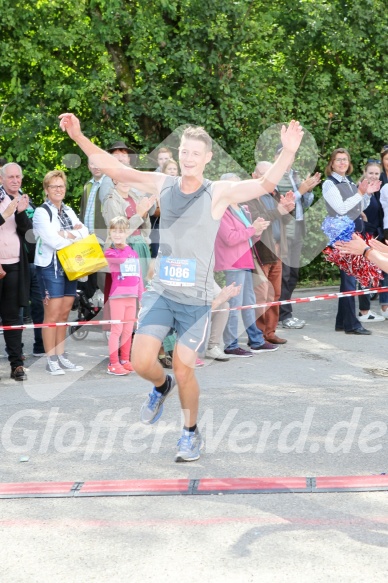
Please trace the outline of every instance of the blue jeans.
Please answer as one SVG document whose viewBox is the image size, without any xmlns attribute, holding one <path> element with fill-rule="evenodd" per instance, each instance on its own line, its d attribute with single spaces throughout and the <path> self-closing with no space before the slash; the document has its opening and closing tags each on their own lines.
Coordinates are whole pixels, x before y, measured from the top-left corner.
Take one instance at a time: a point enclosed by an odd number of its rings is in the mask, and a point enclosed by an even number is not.
<svg viewBox="0 0 388 583">
<path fill-rule="evenodd" d="M 359 310 L 370 310 L 371 304 L 370 295 L 365 295 L 363 296 L 359 296 Z M 379 294 L 378 293 L 380 305 L 388 305 L 388 292 L 383 292 Z M 388 274 L 383 272 L 384 276 L 383 280 L 380 280 L 380 287 L 388 287 Z M 362 289 L 367 289 L 360 286 L 358 286 Z"/>
<path fill-rule="evenodd" d="M 388 292 L 384 292 L 379 294 L 379 301 L 380 305 L 388 305 Z M 383 272 L 384 273 L 384 277 L 382 281 L 380 283 L 381 287 L 387 287 L 388 285 L 388 274 Z"/>
<path fill-rule="evenodd" d="M 256 300 L 253 285 L 251 270 L 225 270 L 226 286 L 231 285 L 234 281 L 237 285 L 241 285 L 241 290 L 238 296 L 234 297 L 229 300 L 230 308 L 239 306 L 252 305 L 256 303 Z M 260 346 L 265 343 L 262 331 L 256 326 L 256 316 L 254 307 L 246 310 L 241 310 L 242 319 L 252 348 Z M 230 311 L 228 320 L 224 332 L 223 337 L 225 348 L 230 349 L 238 348 L 238 325 L 239 311 Z"/>
<path fill-rule="evenodd" d="M 77 281 L 70 281 L 64 271 L 59 261 L 57 259 L 57 268 L 55 269 L 54 257 L 51 262 L 47 267 L 35 266 L 36 270 L 37 279 L 39 283 L 41 292 L 41 299 L 45 301 L 51 298 L 61 298 L 65 296 L 76 296 L 77 285 Z"/>
</svg>

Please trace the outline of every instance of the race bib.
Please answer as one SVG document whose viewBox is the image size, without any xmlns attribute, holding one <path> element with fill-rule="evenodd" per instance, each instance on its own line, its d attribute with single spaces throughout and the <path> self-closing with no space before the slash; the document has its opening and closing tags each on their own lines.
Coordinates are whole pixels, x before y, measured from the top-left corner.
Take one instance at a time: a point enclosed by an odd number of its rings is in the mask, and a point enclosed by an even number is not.
<svg viewBox="0 0 388 583">
<path fill-rule="evenodd" d="M 162 283 L 172 286 L 195 286 L 196 264 L 196 259 L 183 259 L 167 257 L 162 257 L 160 260 L 160 267 L 159 278 Z"/>
<path fill-rule="evenodd" d="M 134 277 L 140 277 L 140 266 L 138 258 L 127 258 L 124 263 L 120 263 L 120 271 L 121 277 L 125 277 L 129 276 Z"/>
</svg>

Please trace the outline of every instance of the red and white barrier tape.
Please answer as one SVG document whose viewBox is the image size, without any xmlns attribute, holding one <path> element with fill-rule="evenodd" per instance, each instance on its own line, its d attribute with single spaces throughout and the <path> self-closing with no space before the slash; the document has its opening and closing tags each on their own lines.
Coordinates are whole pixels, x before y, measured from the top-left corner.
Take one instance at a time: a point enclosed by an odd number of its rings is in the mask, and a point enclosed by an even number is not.
<svg viewBox="0 0 388 583">
<path fill-rule="evenodd" d="M 388 287 L 380 287 L 378 288 L 372 288 L 355 291 L 339 292 L 306 297 L 307 298 L 297 298 L 290 300 L 282 300 L 257 304 L 212 310 L 212 313 L 230 311 L 240 311 L 253 308 L 260 308 L 293 304 L 306 303 L 316 301 L 330 300 L 347 297 L 355 296 L 368 295 L 372 293 L 379 293 L 388 292 Z M 93 326 L 117 324 L 121 324 L 138 321 L 137 319 L 125 321 L 117 320 L 100 320 L 78 321 L 55 323 L 33 324 L 6 326 L 0 326 L 0 330 L 9 330 L 43 328 L 62 327 Z"/>
</svg>

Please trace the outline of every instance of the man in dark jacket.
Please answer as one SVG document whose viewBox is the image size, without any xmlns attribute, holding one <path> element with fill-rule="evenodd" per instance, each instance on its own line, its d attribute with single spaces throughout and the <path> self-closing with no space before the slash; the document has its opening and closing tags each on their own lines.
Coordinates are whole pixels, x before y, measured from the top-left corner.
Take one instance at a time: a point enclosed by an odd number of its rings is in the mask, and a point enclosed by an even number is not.
<svg viewBox="0 0 388 583">
<path fill-rule="evenodd" d="M 0 217 L 0 227 L 4 227 L 3 237 L 9 237 L 6 225 L 10 224 L 12 229 L 11 236 L 7 241 L 15 241 L 15 233 L 19 240 L 17 244 L 19 261 L 10 260 L 10 253 L 13 249 L 12 245 L 6 249 L 5 257 L 0 276 L 0 309 L 3 325 L 20 325 L 20 308 L 28 305 L 29 301 L 30 274 L 27 253 L 24 238 L 25 234 L 32 229 L 32 222 L 26 213 L 29 202 L 28 196 L 20 193 L 22 178 L 22 171 L 19 165 L 14 163 L 4 164 L 0 171 L 3 184 L 0 188 L 0 204 L 2 205 Z M 11 378 L 17 381 L 22 381 L 27 379 L 23 366 L 22 345 L 22 330 L 4 330 L 4 338 L 11 368 Z"/>
</svg>

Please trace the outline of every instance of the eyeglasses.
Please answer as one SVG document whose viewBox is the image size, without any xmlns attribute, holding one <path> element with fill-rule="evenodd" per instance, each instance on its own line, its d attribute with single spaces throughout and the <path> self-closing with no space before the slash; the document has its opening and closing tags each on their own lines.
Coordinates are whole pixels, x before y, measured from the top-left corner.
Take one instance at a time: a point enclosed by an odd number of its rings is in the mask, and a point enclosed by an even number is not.
<svg viewBox="0 0 388 583">
<path fill-rule="evenodd" d="M 336 162 L 341 163 L 345 163 L 349 162 L 348 158 L 337 158 L 333 161 Z"/>
<path fill-rule="evenodd" d="M 371 158 L 367 160 L 367 163 L 370 164 L 376 164 L 380 165 L 381 164 L 381 160 L 379 159 L 373 159 Z"/>
<path fill-rule="evenodd" d="M 57 190 L 57 191 L 61 190 L 65 190 L 66 188 L 66 186 L 64 185 L 49 185 L 48 188 L 52 190 Z"/>
</svg>

